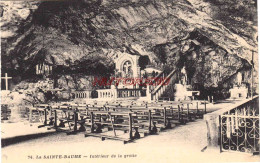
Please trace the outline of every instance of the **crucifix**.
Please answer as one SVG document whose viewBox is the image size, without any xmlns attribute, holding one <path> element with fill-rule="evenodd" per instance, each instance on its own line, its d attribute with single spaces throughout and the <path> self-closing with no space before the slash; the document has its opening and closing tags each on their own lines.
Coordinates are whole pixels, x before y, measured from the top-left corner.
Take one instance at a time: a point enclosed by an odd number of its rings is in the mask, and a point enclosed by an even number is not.
<svg viewBox="0 0 260 163">
<path fill-rule="evenodd" d="M 12 79 L 12 77 L 8 77 L 7 73 L 5 73 L 5 77 L 2 77 L 0 78 L 5 80 L 6 91 L 7 89 L 8 91 L 8 79 Z"/>
<path fill-rule="evenodd" d="M 126 62 L 125 63 L 123 66 L 124 71 L 127 76 L 131 70 L 131 63 L 128 61 Z"/>
</svg>

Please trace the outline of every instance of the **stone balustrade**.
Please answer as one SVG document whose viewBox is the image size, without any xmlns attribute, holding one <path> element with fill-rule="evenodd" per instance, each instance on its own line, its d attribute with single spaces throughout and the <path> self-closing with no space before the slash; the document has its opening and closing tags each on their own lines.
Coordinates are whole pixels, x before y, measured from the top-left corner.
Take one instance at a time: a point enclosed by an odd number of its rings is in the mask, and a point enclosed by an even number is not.
<svg viewBox="0 0 260 163">
<path fill-rule="evenodd" d="M 117 90 L 115 89 L 99 89 L 101 90 L 97 90 L 98 94 L 98 98 L 101 99 L 113 99 L 117 98 Z"/>
<path fill-rule="evenodd" d="M 119 89 L 117 90 L 118 96 L 118 98 L 123 98 L 136 97 L 140 97 L 141 95 L 141 90 L 139 89 Z"/>
<path fill-rule="evenodd" d="M 139 89 L 103 89 L 101 90 L 97 90 L 98 94 L 98 99 L 110 99 L 123 98 L 140 97 L 141 95 L 141 90 Z"/>
<path fill-rule="evenodd" d="M 76 95 L 73 97 L 76 99 L 87 99 L 91 98 L 91 92 L 93 91 L 90 90 L 86 90 L 88 91 L 76 91 L 72 93 L 72 94 Z"/>
</svg>

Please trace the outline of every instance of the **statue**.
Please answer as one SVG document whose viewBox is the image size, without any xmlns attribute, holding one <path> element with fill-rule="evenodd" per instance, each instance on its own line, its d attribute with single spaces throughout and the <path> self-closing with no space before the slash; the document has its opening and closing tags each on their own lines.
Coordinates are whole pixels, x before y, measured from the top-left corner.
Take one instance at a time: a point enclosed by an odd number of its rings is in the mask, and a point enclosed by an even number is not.
<svg viewBox="0 0 260 163">
<path fill-rule="evenodd" d="M 237 77 L 237 85 L 240 86 L 242 85 L 242 76 L 241 72 L 238 72 Z"/>
<path fill-rule="evenodd" d="M 187 75 L 186 71 L 185 66 L 181 69 L 181 84 L 186 85 L 187 83 Z"/>
</svg>

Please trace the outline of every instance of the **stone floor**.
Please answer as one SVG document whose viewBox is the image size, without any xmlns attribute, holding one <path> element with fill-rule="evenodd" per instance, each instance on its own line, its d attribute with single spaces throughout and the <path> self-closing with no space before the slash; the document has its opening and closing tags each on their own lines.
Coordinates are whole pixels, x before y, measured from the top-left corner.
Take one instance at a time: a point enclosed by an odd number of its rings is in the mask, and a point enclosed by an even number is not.
<svg viewBox="0 0 260 163">
<path fill-rule="evenodd" d="M 23 119 L 21 120 L 24 122 L 20 122 L 10 123 L 7 121 L 6 121 L 3 123 L 1 123 L 1 138 L 3 139 L 10 138 L 18 136 L 22 136 L 27 135 L 44 133 L 48 132 L 52 132 L 45 129 L 47 128 L 40 128 L 40 130 L 37 126 L 41 124 L 39 123 L 30 123 L 27 121 Z M 234 101 L 225 101 L 225 103 L 219 103 L 212 105 L 214 104 L 207 104 L 207 112 L 212 112 L 221 108 L 222 108 L 227 105 L 234 103 Z M 204 107 L 204 105 L 202 104 L 198 106 L 200 107 L 198 108 L 203 109 Z M 197 106 L 193 105 L 195 106 L 190 106 L 191 108 Z"/>
<path fill-rule="evenodd" d="M 239 162 L 260 161 L 260 157 L 248 154 L 225 152 L 220 153 L 218 149 L 210 150 L 208 149 L 204 150 L 207 144 L 207 128 L 204 120 L 200 119 L 193 122 L 173 128 L 173 129 L 162 132 L 157 135 L 152 135 L 135 141 L 135 142 L 124 145 L 122 142 L 110 140 L 101 141 L 100 138 L 88 137 L 85 138 L 83 133 L 68 136 L 64 133 L 59 133 L 35 139 L 25 141 L 15 144 L 7 146 L 2 148 L 2 163 L 27 162 L 39 163 L 46 162 L 60 162 L 64 163 L 69 162 L 127 162 L 154 162 L 196 162 Z M 45 128 L 39 129 L 35 126 L 31 126 L 27 123 L 27 127 L 22 127 L 23 131 L 19 130 L 21 123 L 16 125 L 15 123 L 5 124 L 1 124 L 2 138 L 19 134 L 28 134 L 49 131 Z M 212 104 L 208 105 L 208 111 L 212 111 L 217 110 L 231 104 L 236 103 L 236 101 L 223 101 L 222 103 Z M 110 158 L 113 153 L 117 157 L 108 159 L 104 158 L 93 158 L 93 155 L 109 155 Z M 62 155 L 63 159 L 49 159 L 47 155 Z M 81 158 L 72 158 L 68 159 L 63 155 L 81 155 Z M 4 129 L 8 129 L 11 133 L 4 133 Z M 122 158 L 118 158 L 118 155 L 122 155 Z M 14 128 L 11 131 L 10 128 Z"/>
<path fill-rule="evenodd" d="M 41 123 L 36 123 L 30 124 L 27 122 L 19 122 L 17 123 L 2 123 L 1 126 L 1 139 L 6 139 L 15 137 L 19 136 L 23 136 L 35 134 L 46 133 L 50 133 L 55 131 L 47 130 L 45 129 L 47 128 L 38 128 L 38 125 L 41 125 Z"/>
<path fill-rule="evenodd" d="M 83 132 L 76 135 L 71 135 L 67 136 L 65 133 L 61 133 L 45 137 L 30 140 L 17 144 L 12 145 L 2 148 L 2 159 L 3 163 L 11 162 L 11 163 L 19 161 L 22 162 L 32 162 L 36 163 L 49 162 L 97 162 L 101 161 L 112 162 L 141 162 L 167 162 L 233 162 L 237 162 L 260 161 L 260 156 L 252 156 L 248 154 L 234 153 L 227 152 L 219 153 L 219 149 L 213 150 L 207 150 L 201 152 L 206 145 L 206 126 L 204 120 L 197 120 L 186 125 L 180 126 L 173 129 L 162 132 L 158 135 L 152 135 L 125 145 L 121 141 L 106 140 L 102 142 L 100 138 L 88 137 L 85 138 Z M 126 155 L 134 154 L 136 157 L 127 159 L 121 158 L 106 159 L 104 158 L 91 158 L 91 155 L 101 155 L 99 154 L 108 155 L 117 154 Z M 82 159 L 43 159 L 45 155 L 68 155 L 81 155 Z M 36 159 L 37 155 L 42 157 L 42 159 Z M 27 159 L 30 155 L 35 159 Z"/>
</svg>

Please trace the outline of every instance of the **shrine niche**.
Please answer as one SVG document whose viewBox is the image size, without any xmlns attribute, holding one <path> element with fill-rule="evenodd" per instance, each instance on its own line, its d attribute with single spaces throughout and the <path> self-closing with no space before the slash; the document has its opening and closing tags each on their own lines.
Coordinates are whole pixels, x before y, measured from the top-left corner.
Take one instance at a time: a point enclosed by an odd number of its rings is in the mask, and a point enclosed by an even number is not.
<svg viewBox="0 0 260 163">
<path fill-rule="evenodd" d="M 133 51 L 129 51 L 129 48 L 128 51 L 126 50 L 123 52 L 118 52 L 113 59 L 114 59 L 115 63 L 115 70 L 116 74 L 115 74 L 117 78 L 123 78 L 123 80 L 129 78 L 133 79 L 140 78 L 142 77 L 141 72 L 141 71 L 145 70 L 150 61 L 148 56 L 143 56 L 137 52 Z M 138 88 L 138 86 L 137 85 L 133 86 L 134 85 L 129 86 L 125 86 L 122 82 L 120 84 L 119 82 L 118 88 Z"/>
<path fill-rule="evenodd" d="M 127 54 L 129 53 L 123 52 L 125 53 L 121 53 L 117 54 L 118 58 L 114 59 L 115 61 L 116 68 L 117 72 L 119 75 L 118 77 L 127 78 L 135 78 L 140 77 L 140 70 L 139 61 L 140 55 L 136 54 L 138 55 Z"/>
<path fill-rule="evenodd" d="M 245 98 L 249 97 L 249 92 L 248 90 L 249 84 L 246 80 L 247 77 L 247 81 L 250 77 L 250 73 L 245 71 L 244 72 L 242 71 L 243 72 L 238 72 L 233 78 L 233 87 L 229 90 L 230 94 L 230 98 L 232 99 L 237 98 Z M 246 79 L 245 77 L 246 75 Z"/>
<path fill-rule="evenodd" d="M 125 77 L 130 78 L 128 77 L 133 77 L 133 72 L 132 65 L 131 61 L 128 60 L 124 62 L 122 66 L 123 73 Z"/>
<path fill-rule="evenodd" d="M 48 75 L 52 74 L 52 67 L 53 66 L 49 65 L 42 63 L 43 64 L 38 64 L 35 66 L 36 70 L 36 75 Z"/>
</svg>

